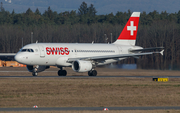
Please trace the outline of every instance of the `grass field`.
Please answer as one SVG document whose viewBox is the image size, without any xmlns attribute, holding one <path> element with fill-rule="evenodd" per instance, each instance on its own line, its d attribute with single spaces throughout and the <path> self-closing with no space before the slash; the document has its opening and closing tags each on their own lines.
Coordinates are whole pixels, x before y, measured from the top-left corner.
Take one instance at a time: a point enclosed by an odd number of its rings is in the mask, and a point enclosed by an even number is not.
<svg viewBox="0 0 180 113">
<path fill-rule="evenodd" d="M 152 81 L 152 78 L 0 78 L 0 108 L 9 107 L 32 107 L 37 104 L 40 107 L 107 107 L 105 106 L 112 107 L 135 106 L 180 106 L 180 79 L 175 78 L 171 78 L 168 82 L 156 82 Z M 120 75 L 129 76 L 137 75 L 144 76 L 153 76 L 157 75 L 161 76 L 166 75 L 171 75 L 176 76 L 180 74 L 180 71 L 163 71 L 141 70 L 123 70 L 107 69 L 99 68 L 98 71 L 100 75 L 98 76 L 106 75 L 110 76 L 116 75 L 116 76 Z M 6 76 L 13 75 L 26 76 L 26 72 L 4 72 L 0 72 L 0 76 L 2 75 Z M 163 113 L 180 112 L 175 110 L 150 110 L 146 113 L 151 113 L 156 111 L 159 113 Z M 44 72 L 39 74 L 39 76 L 45 75 L 54 76 L 56 75 L 56 69 L 49 69 L 53 72 Z M 0 71 L 6 71 L 9 69 L 13 70 L 15 68 L 0 68 Z M 82 111 L 63 111 L 69 113 L 81 113 Z M 70 76 L 75 76 L 73 71 L 68 71 Z M 16 68 L 15 71 L 21 70 L 25 71 L 25 68 Z M 132 111 L 123 111 L 123 113 L 128 113 Z M 110 113 L 112 112 L 115 113 L 119 111 L 108 111 Z M 76 76 L 87 76 L 86 74 Z M 135 111 L 138 113 L 140 113 L 144 111 Z M 92 111 L 84 111 L 86 113 L 88 113 Z M 101 111 L 94 111 L 95 113 L 98 112 L 99 113 Z M 30 75 L 32 73 L 27 73 Z"/>
</svg>

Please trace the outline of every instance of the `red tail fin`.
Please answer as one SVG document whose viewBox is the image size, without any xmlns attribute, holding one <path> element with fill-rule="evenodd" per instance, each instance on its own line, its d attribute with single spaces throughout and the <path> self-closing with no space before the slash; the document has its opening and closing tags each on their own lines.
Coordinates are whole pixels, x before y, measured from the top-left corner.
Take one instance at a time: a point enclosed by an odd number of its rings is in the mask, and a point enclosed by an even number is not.
<svg viewBox="0 0 180 113">
<path fill-rule="evenodd" d="M 136 38 L 137 34 L 138 27 L 140 15 L 140 12 L 133 12 L 131 16 L 125 26 L 123 30 L 116 41 L 115 40 L 114 44 L 129 45 L 135 45 Z"/>
</svg>

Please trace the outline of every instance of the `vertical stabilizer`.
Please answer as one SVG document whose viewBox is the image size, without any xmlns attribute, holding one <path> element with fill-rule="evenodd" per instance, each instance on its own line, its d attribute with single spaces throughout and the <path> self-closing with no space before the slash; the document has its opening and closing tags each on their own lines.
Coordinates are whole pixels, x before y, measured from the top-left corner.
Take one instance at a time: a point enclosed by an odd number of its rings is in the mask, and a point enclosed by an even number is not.
<svg viewBox="0 0 180 113">
<path fill-rule="evenodd" d="M 116 41 L 115 40 L 114 44 L 125 45 L 130 45 L 134 46 L 135 45 L 137 33 L 139 21 L 140 16 L 140 12 L 133 12 L 131 16 L 125 26 L 123 30 Z"/>
</svg>

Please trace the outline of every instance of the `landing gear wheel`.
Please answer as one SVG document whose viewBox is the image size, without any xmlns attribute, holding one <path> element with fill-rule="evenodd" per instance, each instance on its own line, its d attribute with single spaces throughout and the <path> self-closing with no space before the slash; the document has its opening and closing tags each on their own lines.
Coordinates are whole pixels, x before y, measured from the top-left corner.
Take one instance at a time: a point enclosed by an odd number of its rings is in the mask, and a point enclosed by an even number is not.
<svg viewBox="0 0 180 113">
<path fill-rule="evenodd" d="M 92 71 L 88 71 L 88 75 L 91 76 L 92 76 L 92 72 L 91 74 Z"/>
<path fill-rule="evenodd" d="M 90 76 L 96 76 L 97 75 L 97 71 L 95 70 L 91 70 L 93 71 L 89 71 L 88 74 Z"/>
<path fill-rule="evenodd" d="M 65 76 L 67 75 L 67 71 L 66 70 L 62 70 L 62 75 Z"/>
<path fill-rule="evenodd" d="M 32 74 L 33 76 L 37 76 L 39 74 L 37 72 L 33 72 Z"/>
<path fill-rule="evenodd" d="M 62 76 L 62 70 L 59 70 L 58 73 L 59 76 Z"/>
<path fill-rule="evenodd" d="M 97 75 L 97 71 L 95 70 L 92 71 L 92 76 L 96 76 Z"/>
<path fill-rule="evenodd" d="M 67 71 L 65 70 L 59 70 L 58 73 L 59 76 L 66 76 L 67 75 Z"/>
</svg>

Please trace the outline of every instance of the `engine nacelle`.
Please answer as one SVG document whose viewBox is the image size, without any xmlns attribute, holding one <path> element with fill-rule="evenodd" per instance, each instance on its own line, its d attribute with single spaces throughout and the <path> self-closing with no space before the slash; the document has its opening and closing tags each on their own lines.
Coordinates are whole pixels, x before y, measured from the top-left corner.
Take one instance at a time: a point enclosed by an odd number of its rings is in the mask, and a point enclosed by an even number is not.
<svg viewBox="0 0 180 113">
<path fill-rule="evenodd" d="M 36 66 L 35 68 L 33 66 L 29 65 L 27 65 L 27 70 L 30 72 L 34 72 L 34 69 L 36 68 L 36 72 L 40 72 L 44 71 L 44 70 L 49 68 L 49 66 Z"/>
<path fill-rule="evenodd" d="M 77 72 L 86 72 L 91 70 L 92 68 L 93 67 L 91 62 L 90 61 L 86 61 L 79 60 L 75 61 L 72 63 L 72 69 Z"/>
</svg>

